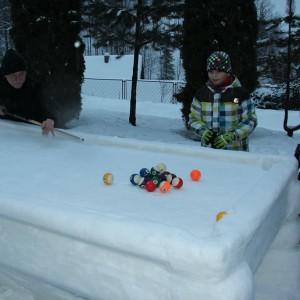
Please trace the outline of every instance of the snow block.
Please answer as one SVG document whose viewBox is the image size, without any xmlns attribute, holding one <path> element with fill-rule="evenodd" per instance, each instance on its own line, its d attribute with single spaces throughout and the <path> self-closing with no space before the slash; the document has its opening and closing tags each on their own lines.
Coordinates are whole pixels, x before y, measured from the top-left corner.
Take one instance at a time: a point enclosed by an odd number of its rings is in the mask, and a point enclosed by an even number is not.
<svg viewBox="0 0 300 300">
<path fill-rule="evenodd" d="M 0 263 L 1 269 L 26 283 L 36 295 L 40 295 L 43 287 L 48 296 L 53 291 L 53 299 L 60 299 L 58 291 L 72 299 L 139 300 L 197 300 L 201 299 L 220 300 L 254 300 L 253 275 L 281 226 L 289 215 L 291 207 L 296 200 L 294 192 L 297 168 L 294 158 L 264 155 L 143 142 L 123 139 L 89 136 L 84 143 L 77 143 L 72 140 L 40 137 L 39 129 L 21 124 L 3 123 L 0 130 L 0 139 L 7 141 L 0 145 L 1 184 L 0 205 Z M 183 178 L 184 186 L 179 190 L 172 189 L 169 193 L 164 194 L 157 192 L 149 193 L 129 183 L 130 175 L 145 167 L 150 168 L 160 162 L 166 163 L 168 170 Z M 189 180 L 189 172 L 196 168 L 201 170 L 203 176 L 199 182 Z M 102 177 L 105 172 L 110 172 L 115 176 L 112 186 L 103 185 Z M 221 211 L 226 211 L 225 217 L 216 223 L 216 215 Z"/>
</svg>

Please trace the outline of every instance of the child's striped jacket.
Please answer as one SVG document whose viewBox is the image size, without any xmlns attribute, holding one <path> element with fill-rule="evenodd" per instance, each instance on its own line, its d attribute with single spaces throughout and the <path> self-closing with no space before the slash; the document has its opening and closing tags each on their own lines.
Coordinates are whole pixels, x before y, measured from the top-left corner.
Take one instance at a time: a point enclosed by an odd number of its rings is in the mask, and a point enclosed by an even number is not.
<svg viewBox="0 0 300 300">
<path fill-rule="evenodd" d="M 195 134 L 201 138 L 205 129 L 211 129 L 219 134 L 229 131 L 235 133 L 235 139 L 233 142 L 226 145 L 225 149 L 236 150 L 241 150 L 248 151 L 248 137 L 257 125 L 257 119 L 254 105 L 247 91 L 242 87 L 239 81 L 236 77 L 231 85 L 225 87 L 221 90 L 214 89 L 208 84 L 207 84 L 198 90 L 193 100 L 191 107 L 191 112 L 189 118 L 189 124 L 190 128 Z M 213 145 L 207 145 L 201 141 L 202 146 L 211 147 Z"/>
</svg>

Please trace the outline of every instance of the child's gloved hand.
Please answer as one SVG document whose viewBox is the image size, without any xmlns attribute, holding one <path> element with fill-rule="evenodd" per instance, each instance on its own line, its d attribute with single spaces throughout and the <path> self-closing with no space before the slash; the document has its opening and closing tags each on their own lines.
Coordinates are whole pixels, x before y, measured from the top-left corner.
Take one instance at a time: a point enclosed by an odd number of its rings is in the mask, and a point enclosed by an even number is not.
<svg viewBox="0 0 300 300">
<path fill-rule="evenodd" d="M 214 135 L 214 131 L 211 129 L 205 129 L 203 133 L 201 138 L 202 142 L 206 143 L 204 144 L 209 144 L 212 140 Z"/>
<path fill-rule="evenodd" d="M 235 134 L 232 132 L 225 132 L 225 133 L 218 135 L 214 141 L 214 147 L 218 149 L 222 149 L 225 148 L 226 145 L 233 142 L 235 139 Z"/>
</svg>

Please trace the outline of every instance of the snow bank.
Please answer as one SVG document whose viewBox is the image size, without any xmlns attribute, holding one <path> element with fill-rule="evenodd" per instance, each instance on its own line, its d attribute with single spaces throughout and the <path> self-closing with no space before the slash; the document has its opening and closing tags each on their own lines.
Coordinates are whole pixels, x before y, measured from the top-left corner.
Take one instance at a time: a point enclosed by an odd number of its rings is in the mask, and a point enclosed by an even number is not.
<svg viewBox="0 0 300 300">
<path fill-rule="evenodd" d="M 290 216 L 290 209 L 297 200 L 295 196 L 296 162 L 293 158 L 198 148 L 194 146 L 175 145 L 118 138 L 84 135 L 86 143 L 79 143 L 61 137 L 47 138 L 40 136 L 38 128 L 3 121 L 0 131 L 0 138 L 7 141 L 0 145 L 1 178 L 0 213 L 0 262 L 2 272 L 19 279 L 37 295 L 43 290 L 49 295 L 65 294 L 72 299 L 78 297 L 91 299 L 134 300 L 183 300 L 205 299 L 216 300 L 250 300 L 254 299 L 253 275 L 284 220 Z M 144 167 L 150 167 L 163 161 L 171 171 L 184 179 L 184 187 L 166 194 L 150 193 L 129 184 L 129 176 Z M 189 171 L 195 168 L 202 170 L 203 178 L 198 184 L 189 180 Z M 112 172 L 115 178 L 112 186 L 103 186 L 102 175 L 107 171 Z M 216 213 L 226 211 L 225 217 L 219 222 L 215 221 Z"/>
</svg>

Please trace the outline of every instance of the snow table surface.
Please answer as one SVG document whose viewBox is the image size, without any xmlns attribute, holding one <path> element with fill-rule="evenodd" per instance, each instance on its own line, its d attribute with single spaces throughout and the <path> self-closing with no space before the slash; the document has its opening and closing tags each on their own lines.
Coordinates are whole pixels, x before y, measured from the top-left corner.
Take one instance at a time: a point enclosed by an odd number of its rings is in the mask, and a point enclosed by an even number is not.
<svg viewBox="0 0 300 300">
<path fill-rule="evenodd" d="M 2 234 L 0 241 L 0 264 L 5 267 L 29 276 L 37 277 L 66 291 L 94 299 L 168 299 L 173 300 L 216 299 L 247 300 L 253 298 L 252 276 L 286 216 L 289 203 L 289 186 L 296 171 L 296 164 L 293 159 L 236 152 L 200 148 L 89 135 L 85 135 L 85 142 L 79 142 L 60 134 L 55 137 L 40 136 L 40 129 L 26 124 L 18 124 L 2 121 L 0 131 L 0 165 L 1 183 L 0 206 L 0 230 L 11 234 Z M 129 180 L 131 174 L 138 173 L 141 168 L 150 168 L 161 162 L 165 163 L 168 171 L 182 178 L 184 182 L 183 188 L 163 194 L 157 190 L 151 193 L 132 185 Z M 189 174 L 192 169 L 201 169 L 202 177 L 199 182 L 190 181 Z M 103 184 L 102 175 L 110 171 L 115 178 L 110 187 Z M 216 222 L 215 217 L 221 211 L 228 212 L 221 221 Z"/>
</svg>

